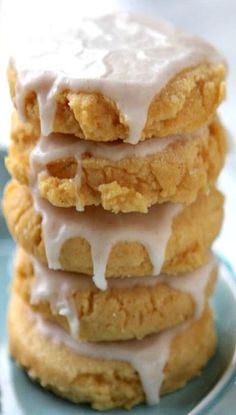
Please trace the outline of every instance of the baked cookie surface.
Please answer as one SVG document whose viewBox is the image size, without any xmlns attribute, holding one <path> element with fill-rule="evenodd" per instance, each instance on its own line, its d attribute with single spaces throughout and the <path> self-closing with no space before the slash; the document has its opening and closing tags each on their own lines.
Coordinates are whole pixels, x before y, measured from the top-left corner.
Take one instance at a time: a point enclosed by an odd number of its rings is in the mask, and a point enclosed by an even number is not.
<svg viewBox="0 0 236 415">
<path fill-rule="evenodd" d="M 81 340 L 92 342 L 126 340 L 135 338 L 139 339 L 151 334 L 170 328 L 187 321 L 200 314 L 205 301 L 213 291 L 217 274 L 216 262 L 211 258 L 209 264 L 199 270 L 182 277 L 180 282 L 179 278 L 159 276 L 143 280 L 111 279 L 108 285 L 108 290 L 104 292 L 97 289 L 92 281 L 83 276 L 60 272 L 50 271 L 38 263 L 33 262 L 24 251 L 20 250 L 17 257 L 13 290 L 35 311 L 48 320 L 58 324 L 75 337 Z M 61 315 L 62 307 L 64 312 L 68 317 Z"/>
<path fill-rule="evenodd" d="M 220 230 L 223 218 L 223 197 L 219 191 L 213 189 L 208 196 L 203 195 L 193 204 L 185 208 L 173 218 L 170 238 L 167 244 L 162 272 L 169 274 L 173 274 L 192 271 L 207 262 L 209 248 Z M 30 191 L 27 186 L 19 185 L 15 180 L 7 185 L 4 196 L 3 204 L 5 216 L 11 233 L 18 243 L 30 254 L 39 259 L 42 263 L 47 264 L 44 240 L 42 234 L 42 218 L 34 209 Z M 106 277 L 120 277 L 149 276 L 153 274 L 153 266 L 141 240 L 136 242 L 120 242 L 113 246 L 107 261 L 106 272 Z M 74 238 L 66 240 L 60 252 L 60 265 L 62 270 L 93 275 L 93 265 L 90 246 L 84 238 Z M 78 211 L 78 221 L 81 214 Z M 139 214 L 143 217 L 147 215 Z"/>
<path fill-rule="evenodd" d="M 31 124 L 22 124 L 15 113 L 12 119 L 12 140 L 6 164 L 9 171 L 21 184 L 28 184 L 31 170 L 31 179 L 35 170 L 35 178 L 41 196 L 54 205 L 60 207 L 69 207 L 76 206 L 80 209 L 90 205 L 101 205 L 104 209 L 116 212 L 139 212 L 146 213 L 151 206 L 156 203 L 171 202 L 187 204 L 194 202 L 199 194 L 208 192 L 209 188 L 216 179 L 223 165 L 226 151 L 226 139 L 224 130 L 217 118 L 208 126 L 191 135 L 166 137 L 160 140 L 142 143 L 133 146 L 126 144 L 95 144 L 82 142 L 80 144 L 76 138 L 59 135 L 39 138 L 38 134 Z M 165 148 L 165 142 L 169 143 Z"/>
<path fill-rule="evenodd" d="M 130 408 L 145 400 L 144 392 L 138 373 L 127 361 L 96 359 L 82 355 L 62 344 L 53 342 L 51 338 L 42 334 L 28 307 L 18 296 L 14 295 L 10 304 L 8 325 L 11 354 L 16 360 L 27 372 L 32 379 L 36 380 L 43 386 L 53 391 L 57 394 L 76 403 L 83 402 L 90 402 L 93 407 L 100 410 L 118 407 Z M 164 368 L 164 379 L 159 393 L 164 394 L 184 386 L 187 381 L 198 374 L 214 352 L 216 339 L 212 314 L 207 308 L 201 318 L 193 323 L 185 330 L 174 337 L 171 343 L 169 357 Z M 60 363 L 66 361 L 66 365 Z"/>
</svg>

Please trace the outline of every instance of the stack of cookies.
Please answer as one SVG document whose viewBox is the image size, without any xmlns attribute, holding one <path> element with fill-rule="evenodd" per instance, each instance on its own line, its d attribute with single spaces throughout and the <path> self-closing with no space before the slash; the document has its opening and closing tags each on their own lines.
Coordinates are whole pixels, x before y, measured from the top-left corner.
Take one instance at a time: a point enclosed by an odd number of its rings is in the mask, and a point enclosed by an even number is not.
<svg viewBox="0 0 236 415">
<path fill-rule="evenodd" d="M 14 179 L 6 187 L 4 198 L 4 211 L 11 234 L 19 245 L 16 262 L 9 316 L 10 351 L 18 363 L 43 386 L 75 402 L 90 402 L 95 409 L 119 407 L 129 408 L 143 401 L 155 405 L 161 395 L 181 387 L 200 372 L 214 352 L 216 339 L 212 312 L 207 302 L 214 289 L 217 275 L 217 264 L 211 251 L 212 244 L 220 230 L 223 217 L 223 197 L 214 185 L 223 164 L 226 151 L 225 132 L 215 112 L 225 93 L 225 63 L 214 48 L 202 40 L 177 30 L 167 23 L 127 14 L 113 14 L 93 19 L 83 19 L 75 29 L 43 41 L 35 39 L 22 51 L 16 52 L 10 61 L 8 74 L 11 93 L 15 109 L 12 119 L 12 139 L 6 164 Z"/>
</svg>

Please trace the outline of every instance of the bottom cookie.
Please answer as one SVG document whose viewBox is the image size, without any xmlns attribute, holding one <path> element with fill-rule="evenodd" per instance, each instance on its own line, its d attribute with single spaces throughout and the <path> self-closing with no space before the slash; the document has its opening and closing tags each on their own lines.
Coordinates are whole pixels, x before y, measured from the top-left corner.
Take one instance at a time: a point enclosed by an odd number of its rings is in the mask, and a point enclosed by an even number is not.
<svg viewBox="0 0 236 415">
<path fill-rule="evenodd" d="M 210 309 L 206 308 L 201 318 L 187 325 L 167 331 L 160 335 L 149 336 L 142 340 L 136 340 L 124 342 L 115 342 L 108 344 L 86 344 L 75 341 L 60 327 L 42 319 L 40 315 L 33 314 L 30 309 L 17 295 L 13 295 L 9 311 L 9 324 L 10 352 L 19 364 L 26 369 L 30 377 L 38 381 L 44 387 L 74 402 L 90 402 L 93 408 L 101 410 L 119 407 L 129 408 L 145 400 L 149 403 L 157 403 L 158 395 L 167 393 L 184 386 L 187 381 L 198 374 L 214 352 L 216 340 L 213 318 Z"/>
</svg>

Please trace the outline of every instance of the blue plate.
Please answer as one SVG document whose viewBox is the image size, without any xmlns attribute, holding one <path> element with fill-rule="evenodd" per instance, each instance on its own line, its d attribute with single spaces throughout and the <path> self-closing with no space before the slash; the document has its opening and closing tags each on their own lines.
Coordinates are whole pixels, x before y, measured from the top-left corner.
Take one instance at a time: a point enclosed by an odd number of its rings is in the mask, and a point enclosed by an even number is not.
<svg viewBox="0 0 236 415">
<path fill-rule="evenodd" d="M 135 415 L 188 415 L 204 414 L 215 415 L 232 415 L 236 414 L 236 278 L 231 267 L 224 258 L 220 258 L 221 262 L 221 268 L 220 277 L 212 303 L 216 313 L 216 323 L 218 335 L 218 346 L 216 354 L 206 367 L 201 376 L 191 382 L 183 389 L 162 398 L 158 406 L 152 407 L 141 405 L 133 409 L 131 413 Z M 6 312 L 9 293 L 9 287 L 12 271 L 12 260 L 15 249 L 14 244 L 11 240 L 1 213 L 0 214 L 0 266 L 1 270 L 0 287 L 0 376 L 1 398 L 0 413 L 8 415 L 86 415 L 98 413 L 86 405 L 75 405 L 63 400 L 44 390 L 38 385 L 31 382 L 23 371 L 9 357 L 7 349 L 6 322 Z M 3 167 L 3 160 L 4 154 L 0 152 L 0 195 L 8 177 Z M 115 415 L 128 414 L 126 410 L 115 410 L 103 413 Z"/>
</svg>

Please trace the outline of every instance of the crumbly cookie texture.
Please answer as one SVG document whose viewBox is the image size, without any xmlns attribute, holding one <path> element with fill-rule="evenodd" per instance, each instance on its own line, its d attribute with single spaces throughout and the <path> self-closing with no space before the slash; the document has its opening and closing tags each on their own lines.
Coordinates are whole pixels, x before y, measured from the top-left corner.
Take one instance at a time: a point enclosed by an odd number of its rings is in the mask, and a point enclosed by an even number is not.
<svg viewBox="0 0 236 415">
<path fill-rule="evenodd" d="M 203 129 L 200 137 L 184 140 L 178 140 L 161 151 L 142 158 L 128 158 L 118 161 L 95 158 L 87 153 L 83 154 L 80 166 L 81 172 L 81 183 L 79 191 L 76 181 L 71 180 L 75 177 L 77 170 L 77 160 L 72 157 L 50 162 L 47 166 L 47 173 L 39 176 L 38 181 L 38 186 L 41 196 L 57 207 L 71 207 L 76 205 L 79 196 L 80 206 L 97 205 L 101 204 L 104 209 L 116 212 L 139 212 L 146 213 L 149 207 L 156 203 L 160 203 L 168 201 L 186 204 L 194 202 L 199 194 L 209 191 L 209 187 L 216 179 L 223 165 L 226 152 L 226 142 L 225 131 L 216 117 L 207 130 Z M 30 154 L 38 140 L 38 133 L 30 123 L 24 124 L 20 122 L 15 112 L 12 119 L 12 140 L 6 165 L 10 173 L 22 184 L 28 184 L 29 178 L 29 166 Z"/>
<path fill-rule="evenodd" d="M 173 274 L 191 271 L 206 263 L 210 246 L 220 230 L 223 218 L 223 195 L 213 188 L 210 194 L 200 196 L 195 203 L 185 208 L 173 219 L 171 236 L 167 245 L 164 264 L 162 268 L 162 273 Z M 47 264 L 47 260 L 42 235 L 42 217 L 34 211 L 31 194 L 28 186 L 20 185 L 15 181 L 11 181 L 5 189 L 3 204 L 5 215 L 10 231 L 17 242 L 30 254 L 38 258 L 42 263 Z M 124 242 L 116 244 L 111 250 L 108 261 L 106 271 L 107 277 L 147 276 L 152 275 L 153 269 L 149 256 L 141 242 Z M 65 242 L 60 253 L 60 262 L 63 270 L 93 275 L 93 268 L 90 246 L 87 241 L 81 238 L 73 238 Z"/>
<path fill-rule="evenodd" d="M 51 339 L 43 336 L 38 332 L 35 322 L 31 317 L 29 308 L 18 296 L 14 295 L 10 305 L 8 326 L 10 341 L 10 352 L 20 366 L 25 368 L 31 378 L 38 381 L 42 386 L 53 391 L 57 394 L 76 403 L 89 401 L 94 409 L 102 410 L 120 407 L 130 408 L 145 400 L 143 389 L 138 374 L 129 363 L 116 360 L 107 360 L 95 359 L 83 356 L 60 344 L 53 343 Z M 164 370 L 164 380 L 161 387 L 161 394 L 168 393 L 185 385 L 188 380 L 199 374 L 203 367 L 214 352 L 216 340 L 213 319 L 210 310 L 206 309 L 201 319 L 192 323 L 189 328 L 176 336 L 172 342 L 169 358 Z M 60 363 L 66 361 L 66 366 Z"/>
<path fill-rule="evenodd" d="M 193 318 L 195 310 L 195 303 L 193 298 L 189 293 L 178 290 L 164 283 L 158 283 L 154 286 L 145 286 L 139 285 L 122 288 L 113 288 L 105 292 L 99 290 L 94 286 L 74 292 L 71 297 L 79 320 L 79 339 L 91 342 L 125 340 L 135 338 L 139 339 L 153 333 L 157 333 L 168 328 L 178 325 Z M 35 276 L 32 264 L 27 254 L 22 250 L 20 250 L 17 257 L 14 282 L 13 283 L 14 290 L 25 302 L 29 304 L 33 285 L 35 281 Z M 64 316 L 53 313 L 51 309 L 50 304 L 47 300 L 42 300 L 36 305 L 31 305 L 32 309 L 45 317 L 46 319 L 57 323 L 70 333 L 70 329 L 67 320 Z M 206 300 L 213 291 L 215 284 L 217 273 L 216 266 L 209 274 L 205 289 L 205 296 Z"/>
<path fill-rule="evenodd" d="M 153 137 L 162 137 L 166 135 L 193 131 L 210 120 L 225 95 L 225 66 L 221 64 L 214 65 L 203 63 L 191 68 L 187 68 L 172 79 L 167 84 L 157 96 L 153 90 L 154 97 L 149 107 L 146 123 L 141 136 L 141 140 Z M 64 90 L 56 95 L 56 112 L 54 120 L 53 131 L 75 135 L 80 138 L 98 141 L 113 141 L 119 139 L 125 140 L 129 135 L 129 127 L 125 120 L 124 114 L 121 114 L 115 102 L 100 93 L 94 92 L 87 93 L 85 92 Z M 32 90 L 25 95 L 25 111 L 27 120 L 33 123 L 37 129 L 40 125 L 39 112 L 36 93 Z M 17 74 L 11 65 L 8 70 L 8 77 L 11 95 L 14 103 L 17 78 Z"/>
</svg>

